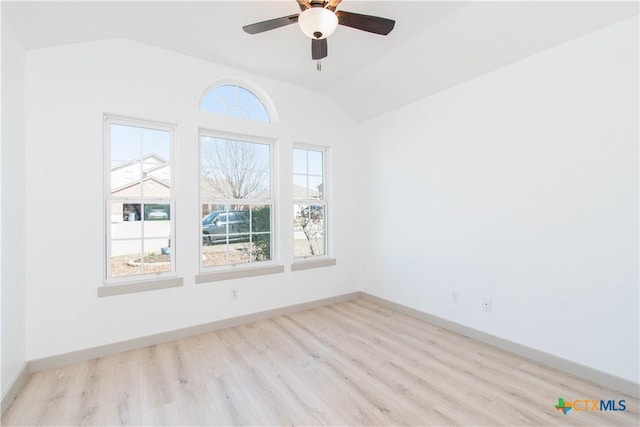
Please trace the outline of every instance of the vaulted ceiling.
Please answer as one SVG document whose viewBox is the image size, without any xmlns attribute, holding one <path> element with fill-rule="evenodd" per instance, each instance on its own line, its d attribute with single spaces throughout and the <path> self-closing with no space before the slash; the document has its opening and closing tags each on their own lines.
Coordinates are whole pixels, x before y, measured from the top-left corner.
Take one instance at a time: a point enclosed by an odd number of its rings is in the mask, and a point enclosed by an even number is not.
<svg viewBox="0 0 640 427">
<path fill-rule="evenodd" d="M 26 48 L 32 49 L 111 38 L 124 38 L 188 55 L 323 92 L 356 120 L 364 120 L 432 94 L 621 20 L 638 14 L 638 2 L 514 1 L 497 2 L 417 1 L 372 1 L 344 0 L 337 9 L 386 17 L 396 20 L 395 30 L 385 37 L 340 26 L 328 40 L 329 56 L 322 61 L 322 71 L 318 73 L 310 51 L 310 41 L 295 24 L 256 35 L 245 34 L 242 25 L 300 12 L 296 1 L 238 1 L 178 1 L 103 2 L 87 1 L 65 2 L 2 2 L 2 12 Z"/>
</svg>

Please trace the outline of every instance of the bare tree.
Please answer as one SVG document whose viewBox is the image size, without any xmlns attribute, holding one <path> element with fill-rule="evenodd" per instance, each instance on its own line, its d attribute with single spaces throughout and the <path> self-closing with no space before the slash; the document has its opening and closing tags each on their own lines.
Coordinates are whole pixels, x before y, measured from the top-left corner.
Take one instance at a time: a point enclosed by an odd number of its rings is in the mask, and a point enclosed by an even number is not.
<svg viewBox="0 0 640 427">
<path fill-rule="evenodd" d="M 321 206 L 311 205 L 298 205 L 294 215 L 294 222 L 303 232 L 307 240 L 309 247 L 310 255 L 321 254 L 324 249 L 324 210 Z"/>
<path fill-rule="evenodd" d="M 218 138 L 202 138 L 202 197 L 213 199 L 227 199 L 240 200 L 255 197 L 269 190 L 270 182 L 270 163 L 269 146 L 264 144 Z M 238 202 L 226 207 L 230 209 L 236 209 L 247 211 L 245 228 L 247 232 L 252 231 L 247 236 L 251 243 L 247 246 L 239 248 L 247 258 L 252 257 L 252 261 L 270 260 L 271 256 L 270 244 L 271 214 L 271 205 L 264 205 Z"/>
<path fill-rule="evenodd" d="M 203 141 L 202 154 L 203 167 L 206 172 L 204 178 L 209 187 L 207 192 L 209 196 L 230 199 L 243 199 L 267 190 L 269 186 L 269 151 L 262 144 L 222 139 L 209 139 Z"/>
</svg>

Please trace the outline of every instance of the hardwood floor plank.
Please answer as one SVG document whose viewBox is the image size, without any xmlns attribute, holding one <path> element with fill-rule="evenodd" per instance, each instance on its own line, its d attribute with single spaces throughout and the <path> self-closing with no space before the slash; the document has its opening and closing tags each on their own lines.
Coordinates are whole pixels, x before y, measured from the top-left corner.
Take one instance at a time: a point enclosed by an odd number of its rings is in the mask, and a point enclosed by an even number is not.
<svg viewBox="0 0 640 427">
<path fill-rule="evenodd" d="M 433 408 L 436 401 L 440 398 L 443 403 L 448 402 L 448 396 L 435 395 L 429 387 L 421 387 L 427 383 L 419 384 L 414 382 L 415 376 L 408 379 L 413 382 L 412 387 L 407 387 L 405 382 L 398 378 L 398 374 L 388 362 L 389 357 L 382 352 L 378 346 L 368 344 L 366 331 L 357 334 L 347 333 L 342 333 L 338 325 L 339 319 L 331 317 L 333 325 L 329 325 L 329 329 L 333 332 L 331 339 L 336 349 L 342 349 L 343 354 L 336 354 L 335 358 L 342 363 L 343 369 L 348 369 L 356 379 L 369 389 L 379 390 L 384 396 L 386 391 L 387 399 L 391 398 L 398 411 L 406 415 L 410 414 L 415 418 L 409 424 L 419 424 L 424 418 L 429 409 Z M 315 326 L 321 324 L 328 316 L 310 313 L 310 317 L 304 326 L 313 331 Z M 323 336 L 318 332 L 313 337 L 318 340 L 323 340 Z M 444 422 L 454 422 L 455 418 L 448 417 Z M 427 395 L 430 390 L 431 392 L 427 400 Z M 318 328 L 320 332 L 325 328 Z M 302 323 L 307 319 L 301 319 Z M 389 404 L 385 406 L 393 406 Z"/>
<path fill-rule="evenodd" d="M 327 306 L 109 356 L 33 374 L 2 417 L 2 425 L 374 425 L 505 425 L 639 425 L 638 400 L 531 361 L 363 299 L 356 299 Z M 623 412 L 573 410 L 566 415 L 554 407 L 559 397 L 567 399 L 625 399 L 628 409 Z"/>
<path fill-rule="evenodd" d="M 303 384 L 295 381 L 295 376 L 287 375 L 293 366 L 279 363 L 281 359 L 274 356 L 274 352 L 271 347 L 274 343 L 271 337 L 266 330 L 260 327 L 256 327 L 250 324 L 251 334 L 246 334 L 248 328 L 240 327 L 229 331 L 236 334 L 237 342 L 241 344 L 239 349 L 253 367 L 253 373 L 268 393 L 273 395 L 272 399 L 278 399 L 286 409 L 289 415 L 280 414 L 281 422 L 306 425 L 313 425 L 326 424 L 327 416 L 330 412 L 330 408 L 311 395 Z M 306 399 L 314 399 L 308 403 Z"/>
</svg>

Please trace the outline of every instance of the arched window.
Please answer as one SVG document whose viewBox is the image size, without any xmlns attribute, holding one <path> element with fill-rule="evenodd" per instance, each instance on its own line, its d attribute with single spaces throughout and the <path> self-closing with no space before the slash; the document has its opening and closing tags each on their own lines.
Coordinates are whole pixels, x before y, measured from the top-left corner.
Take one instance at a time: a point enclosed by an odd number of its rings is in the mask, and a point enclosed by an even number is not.
<svg viewBox="0 0 640 427">
<path fill-rule="evenodd" d="M 268 123 L 272 122 L 272 115 L 264 102 L 253 92 L 237 84 L 220 84 L 214 86 L 206 91 L 200 102 L 200 110 L 236 117 L 239 117 Z"/>
</svg>

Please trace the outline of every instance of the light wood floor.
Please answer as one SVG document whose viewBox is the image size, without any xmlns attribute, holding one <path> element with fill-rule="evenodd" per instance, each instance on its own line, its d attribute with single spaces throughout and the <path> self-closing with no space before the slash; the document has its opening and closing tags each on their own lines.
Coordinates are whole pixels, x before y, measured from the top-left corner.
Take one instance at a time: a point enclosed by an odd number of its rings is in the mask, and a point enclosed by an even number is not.
<svg viewBox="0 0 640 427">
<path fill-rule="evenodd" d="M 34 374 L 2 418 L 2 425 L 511 425 L 638 425 L 638 400 L 542 366 L 514 355 L 382 307 L 363 299 L 346 302 L 102 358 Z M 566 416 L 553 407 L 561 396 L 568 401 L 578 399 L 626 399 L 627 412 L 569 412 Z"/>
</svg>

